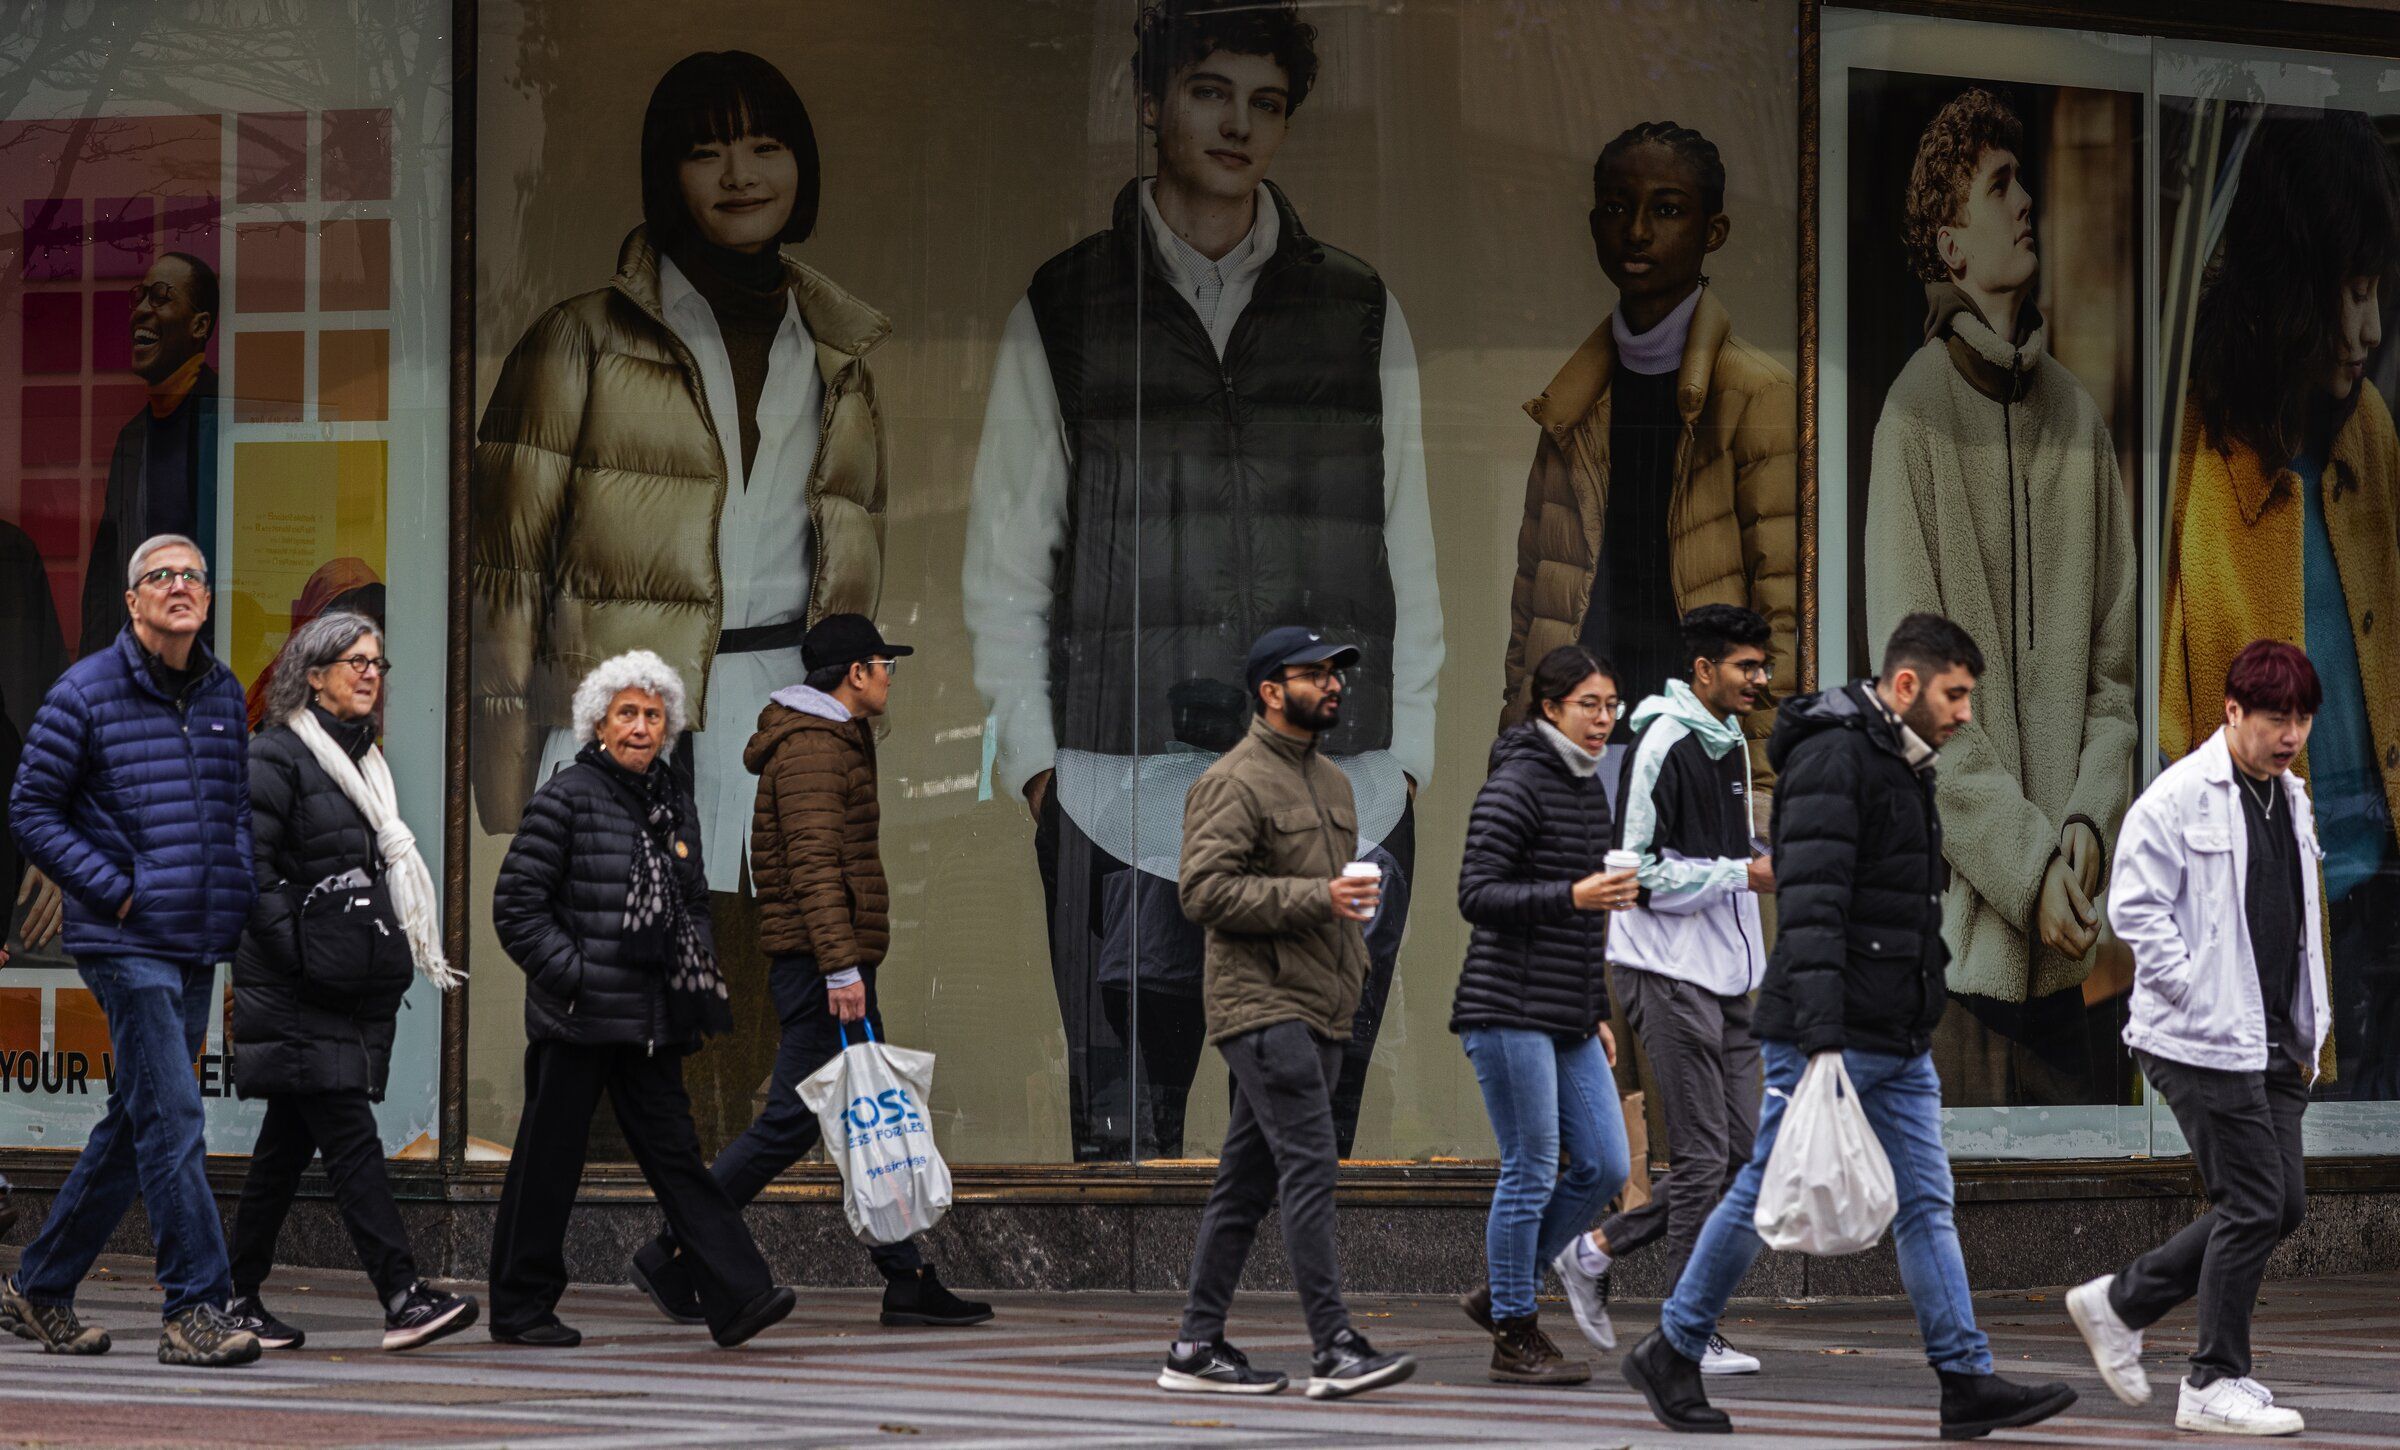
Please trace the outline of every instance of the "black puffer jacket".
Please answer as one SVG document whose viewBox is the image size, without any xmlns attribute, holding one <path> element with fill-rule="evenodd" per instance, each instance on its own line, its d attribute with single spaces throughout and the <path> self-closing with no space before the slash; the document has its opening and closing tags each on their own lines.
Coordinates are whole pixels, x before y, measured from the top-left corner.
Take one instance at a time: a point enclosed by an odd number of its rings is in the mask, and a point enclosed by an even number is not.
<svg viewBox="0 0 2400 1450">
<path fill-rule="evenodd" d="M 645 819 L 644 784 L 596 746 L 588 746 L 575 762 L 543 783 L 527 805 L 495 884 L 494 925 L 508 954 L 529 976 L 525 1007 L 528 1038 L 589 1045 L 624 1044 L 687 1052 L 699 1045 L 697 1033 L 674 1034 L 666 1019 L 664 943 L 640 948 L 628 943 L 625 920 L 631 873 Z M 687 791 L 677 784 L 677 842 L 684 847 L 671 863 L 704 946 L 714 951 L 696 810 Z"/>
<path fill-rule="evenodd" d="M 1945 971 L 1950 955 L 1939 931 L 1945 872 L 1933 769 L 1909 766 L 1898 728 L 1872 696 L 1873 683 L 1860 681 L 1832 691 L 1789 699 L 1781 708 L 1767 751 L 1779 778 L 1771 823 L 1780 930 L 1753 1021 L 1758 1038 L 1793 1043 L 1806 1053 L 1844 1047 L 1911 1056 L 1927 1051 L 1946 1002 Z"/>
<path fill-rule="evenodd" d="M 380 1102 L 387 1080 L 397 1013 L 412 976 L 402 972 L 388 983 L 389 990 L 360 998 L 346 1011 L 300 994 L 301 961 L 296 926 L 300 906 L 313 884 L 352 869 L 378 873 L 381 862 L 365 818 L 292 730 L 278 725 L 251 738 L 248 764 L 258 895 L 232 965 L 234 1080 L 239 1096 L 365 1092 Z M 311 705 L 322 725 L 355 760 L 374 744 L 372 720 L 345 723 Z"/>
<path fill-rule="evenodd" d="M 1449 1023 L 1454 1032 L 1481 1026 L 1530 1029 L 1576 1039 L 1591 1037 L 1608 1013 L 1604 960 L 1606 913 L 1577 910 L 1571 897 L 1574 883 L 1600 869 L 1612 836 L 1612 815 L 1601 779 L 1575 776 L 1537 724 L 1527 723 L 1504 731 L 1492 748 L 1490 773 L 1471 810 L 1459 883 L 1460 911 L 1473 928 Z"/>
</svg>

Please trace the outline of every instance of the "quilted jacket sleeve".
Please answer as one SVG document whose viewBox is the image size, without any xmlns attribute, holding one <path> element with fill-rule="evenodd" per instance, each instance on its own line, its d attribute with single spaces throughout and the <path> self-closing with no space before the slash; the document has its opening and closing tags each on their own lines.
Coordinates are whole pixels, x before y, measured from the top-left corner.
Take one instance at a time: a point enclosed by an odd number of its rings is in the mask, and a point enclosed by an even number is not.
<svg viewBox="0 0 2400 1450">
<path fill-rule="evenodd" d="M 253 841 L 253 877 L 257 890 L 248 925 L 249 938 L 263 960 L 282 973 L 296 973 L 300 959 L 297 937 L 298 907 L 308 883 L 295 883 L 286 877 L 287 847 L 300 795 L 297 773 L 291 761 L 263 737 L 253 739 L 248 763 Z"/>
<path fill-rule="evenodd" d="M 1778 961 L 1789 974 L 1799 1048 L 1810 1053 L 1841 1047 L 1844 1035 L 1847 938 L 1860 826 L 1856 786 L 1849 749 L 1839 739 L 1827 738 L 1805 743 L 1787 757 L 1776 809 L 1775 857 L 1779 903 Z"/>
<path fill-rule="evenodd" d="M 1505 928 L 1566 921 L 1574 916 L 1573 881 L 1564 879 L 1530 880 L 1534 842 L 1540 830 L 1539 812 L 1530 786 L 1506 773 L 1496 773 L 1482 787 L 1472 807 L 1459 879 L 1459 906 L 1462 916 L 1472 925 Z"/>
<path fill-rule="evenodd" d="M 569 791 L 553 788 L 538 792 L 525 808 L 498 875 L 494 893 L 493 923 L 505 949 L 535 984 L 557 997 L 571 998 L 580 975 L 580 949 L 562 923 L 559 901 L 564 889 L 574 827 Z"/>
<path fill-rule="evenodd" d="M 1764 748 L 1775 723 L 1777 700 L 1799 690 L 1799 578 L 1796 390 L 1790 378 L 1777 367 L 1745 399 L 1730 442 L 1735 466 L 1735 509 L 1740 526 L 1743 572 L 1749 583 L 1749 607 L 1769 621 L 1771 632 L 1769 659 L 1781 688 L 1765 704 L 1745 717 L 1745 733 L 1749 738 L 1754 799 L 1770 798 L 1776 782 Z"/>
<path fill-rule="evenodd" d="M 562 305 L 539 319 L 506 360 L 483 418 L 472 460 L 470 537 L 476 744 L 473 754 L 477 809 L 487 832 L 514 830 L 532 788 L 540 757 L 529 698 L 553 577 L 553 551 L 582 427 L 595 351 L 593 339 L 577 315 Z"/>
<path fill-rule="evenodd" d="M 95 738 L 95 721 L 88 701 L 72 683 L 64 682 L 53 688 L 32 721 L 10 799 L 9 826 L 26 858 L 97 918 L 112 921 L 134 890 L 132 878 L 71 820 L 70 805 L 92 764 L 87 747 Z"/>
<path fill-rule="evenodd" d="M 785 896 L 797 905 L 819 972 L 830 974 L 861 966 L 861 956 L 843 876 L 842 844 L 848 807 L 848 753 L 836 732 L 804 728 L 784 740 L 769 764 L 767 777 L 782 846 Z"/>
</svg>

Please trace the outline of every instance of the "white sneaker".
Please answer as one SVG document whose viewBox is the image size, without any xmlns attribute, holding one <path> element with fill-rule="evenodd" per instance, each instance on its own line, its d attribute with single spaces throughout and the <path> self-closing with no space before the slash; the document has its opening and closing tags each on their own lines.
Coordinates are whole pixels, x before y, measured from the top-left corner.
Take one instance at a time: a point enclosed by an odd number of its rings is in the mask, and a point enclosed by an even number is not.
<svg viewBox="0 0 2400 1450">
<path fill-rule="evenodd" d="M 2105 1275 L 2070 1290 L 2065 1298 L 2068 1312 L 2087 1345 L 2101 1378 L 2121 1402 L 2129 1406 L 2145 1405 L 2153 1393 L 2141 1363 L 2142 1333 L 2127 1326 L 2110 1304 L 2109 1293 L 2115 1275 Z"/>
<path fill-rule="evenodd" d="M 1732 1376 L 1758 1373 L 1761 1369 L 1761 1361 L 1754 1356 L 1736 1349 L 1720 1334 L 1711 1334 L 1700 1367 L 1703 1376 Z"/>
<path fill-rule="evenodd" d="M 1596 1275 L 1583 1268 L 1579 1254 L 1580 1239 L 1571 1243 L 1554 1258 L 1551 1265 L 1564 1287 L 1576 1322 L 1587 1339 L 1599 1349 L 1614 1350 L 1617 1338 L 1607 1307 L 1609 1288 L 1605 1270 Z"/>
<path fill-rule="evenodd" d="M 2214 1380 L 2206 1389 L 2195 1389 L 2187 1379 L 2180 1383 L 2176 1424 L 2179 1429 L 2209 1433 L 2254 1436 L 2283 1436 L 2301 1434 L 2306 1424 L 2298 1412 L 2274 1405 L 2271 1393 L 2255 1381 L 2246 1377 Z"/>
</svg>

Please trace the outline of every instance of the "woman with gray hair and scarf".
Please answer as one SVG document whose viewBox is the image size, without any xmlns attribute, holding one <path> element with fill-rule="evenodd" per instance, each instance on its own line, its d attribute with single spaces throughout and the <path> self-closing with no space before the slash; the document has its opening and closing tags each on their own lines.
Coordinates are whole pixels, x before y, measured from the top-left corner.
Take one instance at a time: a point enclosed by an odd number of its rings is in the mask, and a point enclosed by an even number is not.
<svg viewBox="0 0 2400 1450">
<path fill-rule="evenodd" d="M 299 1347 L 306 1336 L 265 1309 L 259 1291 L 273 1264 L 277 1237 L 308 1163 L 321 1152 L 350 1237 L 386 1311 L 385 1350 L 408 1350 L 465 1328 L 478 1316 L 475 1300 L 433 1289 L 418 1279 L 406 1229 L 394 1202 L 372 1104 L 384 1098 L 399 1004 L 418 974 L 447 991 L 462 980 L 443 959 L 433 884 L 411 833 L 399 817 L 391 773 L 376 742 L 376 714 L 390 666 L 374 623 L 356 613 L 332 612 L 308 621 L 289 639 L 248 756 L 257 897 L 233 966 L 233 1078 L 240 1097 L 267 1102 L 241 1199 L 230 1254 L 234 1320 L 270 1349 Z"/>
<path fill-rule="evenodd" d="M 554 1312 L 567 1283 L 563 1241 L 584 1164 L 591 1119 L 603 1090 L 686 1258 L 714 1341 L 731 1349 L 788 1315 L 795 1301 L 791 1290 L 777 1286 L 738 1212 L 703 1160 L 684 1082 L 682 1057 L 731 1025 L 726 989 L 715 960 L 698 812 L 665 760 L 687 722 L 685 683 L 651 651 L 636 650 L 605 661 L 583 678 L 572 699 L 577 756 L 540 786 L 525 809 L 495 885 L 494 921 L 506 951 L 527 974 L 525 1103 L 494 1229 L 491 1276 L 492 1336 L 505 1343 L 571 1348 L 581 1337 Z"/>
</svg>

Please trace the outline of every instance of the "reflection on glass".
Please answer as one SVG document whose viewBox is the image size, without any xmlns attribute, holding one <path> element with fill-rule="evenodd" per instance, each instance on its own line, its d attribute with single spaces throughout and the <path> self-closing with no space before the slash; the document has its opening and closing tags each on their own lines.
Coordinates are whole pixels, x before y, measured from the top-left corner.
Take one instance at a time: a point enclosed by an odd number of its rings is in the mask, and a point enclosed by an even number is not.
<svg viewBox="0 0 2400 1450">
<path fill-rule="evenodd" d="M 2316 808 L 2331 959 L 2335 1075 L 2319 1092 L 2358 1101 L 2400 1099 L 2400 865 L 2393 824 L 2400 779 L 2400 661 L 2388 633 L 2400 619 L 2400 442 L 2375 376 L 2389 372 L 2383 321 L 2400 247 L 2400 192 L 2389 147 L 2371 118 L 2351 112 L 2312 113 L 2246 103 L 2174 102 L 2197 122 L 2185 203 L 2221 216 L 2218 234 L 2201 239 L 2208 268 L 2179 279 L 2199 288 L 2175 470 L 2161 668 L 2161 752 L 2172 761 L 2198 746 L 2217 728 L 2231 660 L 2253 638 L 2293 641 L 2305 647 L 2324 689 L 2303 763 Z"/>
<path fill-rule="evenodd" d="M 1922 321 L 1921 343 L 1892 376 L 1874 428 L 1863 515 L 1867 633 L 1879 639 L 1909 612 L 1938 611 L 1965 626 L 1988 658 L 1973 718 L 1943 751 L 1938 787 L 1951 880 L 1943 905 L 1954 1007 L 1939 1028 L 1934 1054 L 1953 1107 L 2109 1102 L 2120 1098 L 2112 1007 L 2085 984 L 2104 957 L 2101 900 L 2110 846 L 2128 800 L 2135 740 L 2134 665 L 2137 572 L 2132 513 L 2109 420 L 2132 390 L 2095 394 L 2083 373 L 2139 351 L 2115 323 L 2140 271 L 2097 216 L 2130 200 L 2111 188 L 2136 174 L 2123 160 L 2089 154 L 2091 134 L 2132 134 L 2136 96 L 2041 86 L 1990 88 L 1906 76 L 1854 88 L 1854 106 L 1872 102 L 1884 136 L 1914 133 L 1907 155 L 1888 143 L 1852 175 L 1876 224 L 1892 228 L 1922 293 L 1903 291 L 1899 278 L 1856 276 L 1851 289 L 1889 337 Z M 2035 193 L 2045 176 L 2054 186 L 2048 251 L 2036 243 Z"/>
<path fill-rule="evenodd" d="M 1134 64 L 1143 124 L 1155 134 L 1156 176 L 1121 188 L 1109 227 L 1045 262 L 1006 323 L 975 468 L 962 587 L 978 685 L 993 707 L 998 778 L 1030 806 L 1067 1050 L 1072 1148 L 1078 1161 L 1181 1156 L 1187 1096 L 1202 1052 L 1201 935 L 1175 904 L 1184 793 L 1248 725 L 1241 661 L 1253 638 L 1272 626 L 1303 623 L 1360 649 L 1341 723 L 1322 743 L 1354 784 L 1363 856 L 1385 869 L 1385 904 L 1370 933 L 1371 968 L 1335 1094 L 1336 1136 L 1347 1153 L 1406 922 L 1414 858 L 1413 790 L 1431 775 L 1436 681 L 1444 648 L 1421 439 L 1415 353 L 1398 306 L 1371 265 L 1313 237 L 1270 172 L 1317 77 L 1316 33 L 1290 5 L 1194 4 L 1145 10 Z"/>
</svg>

